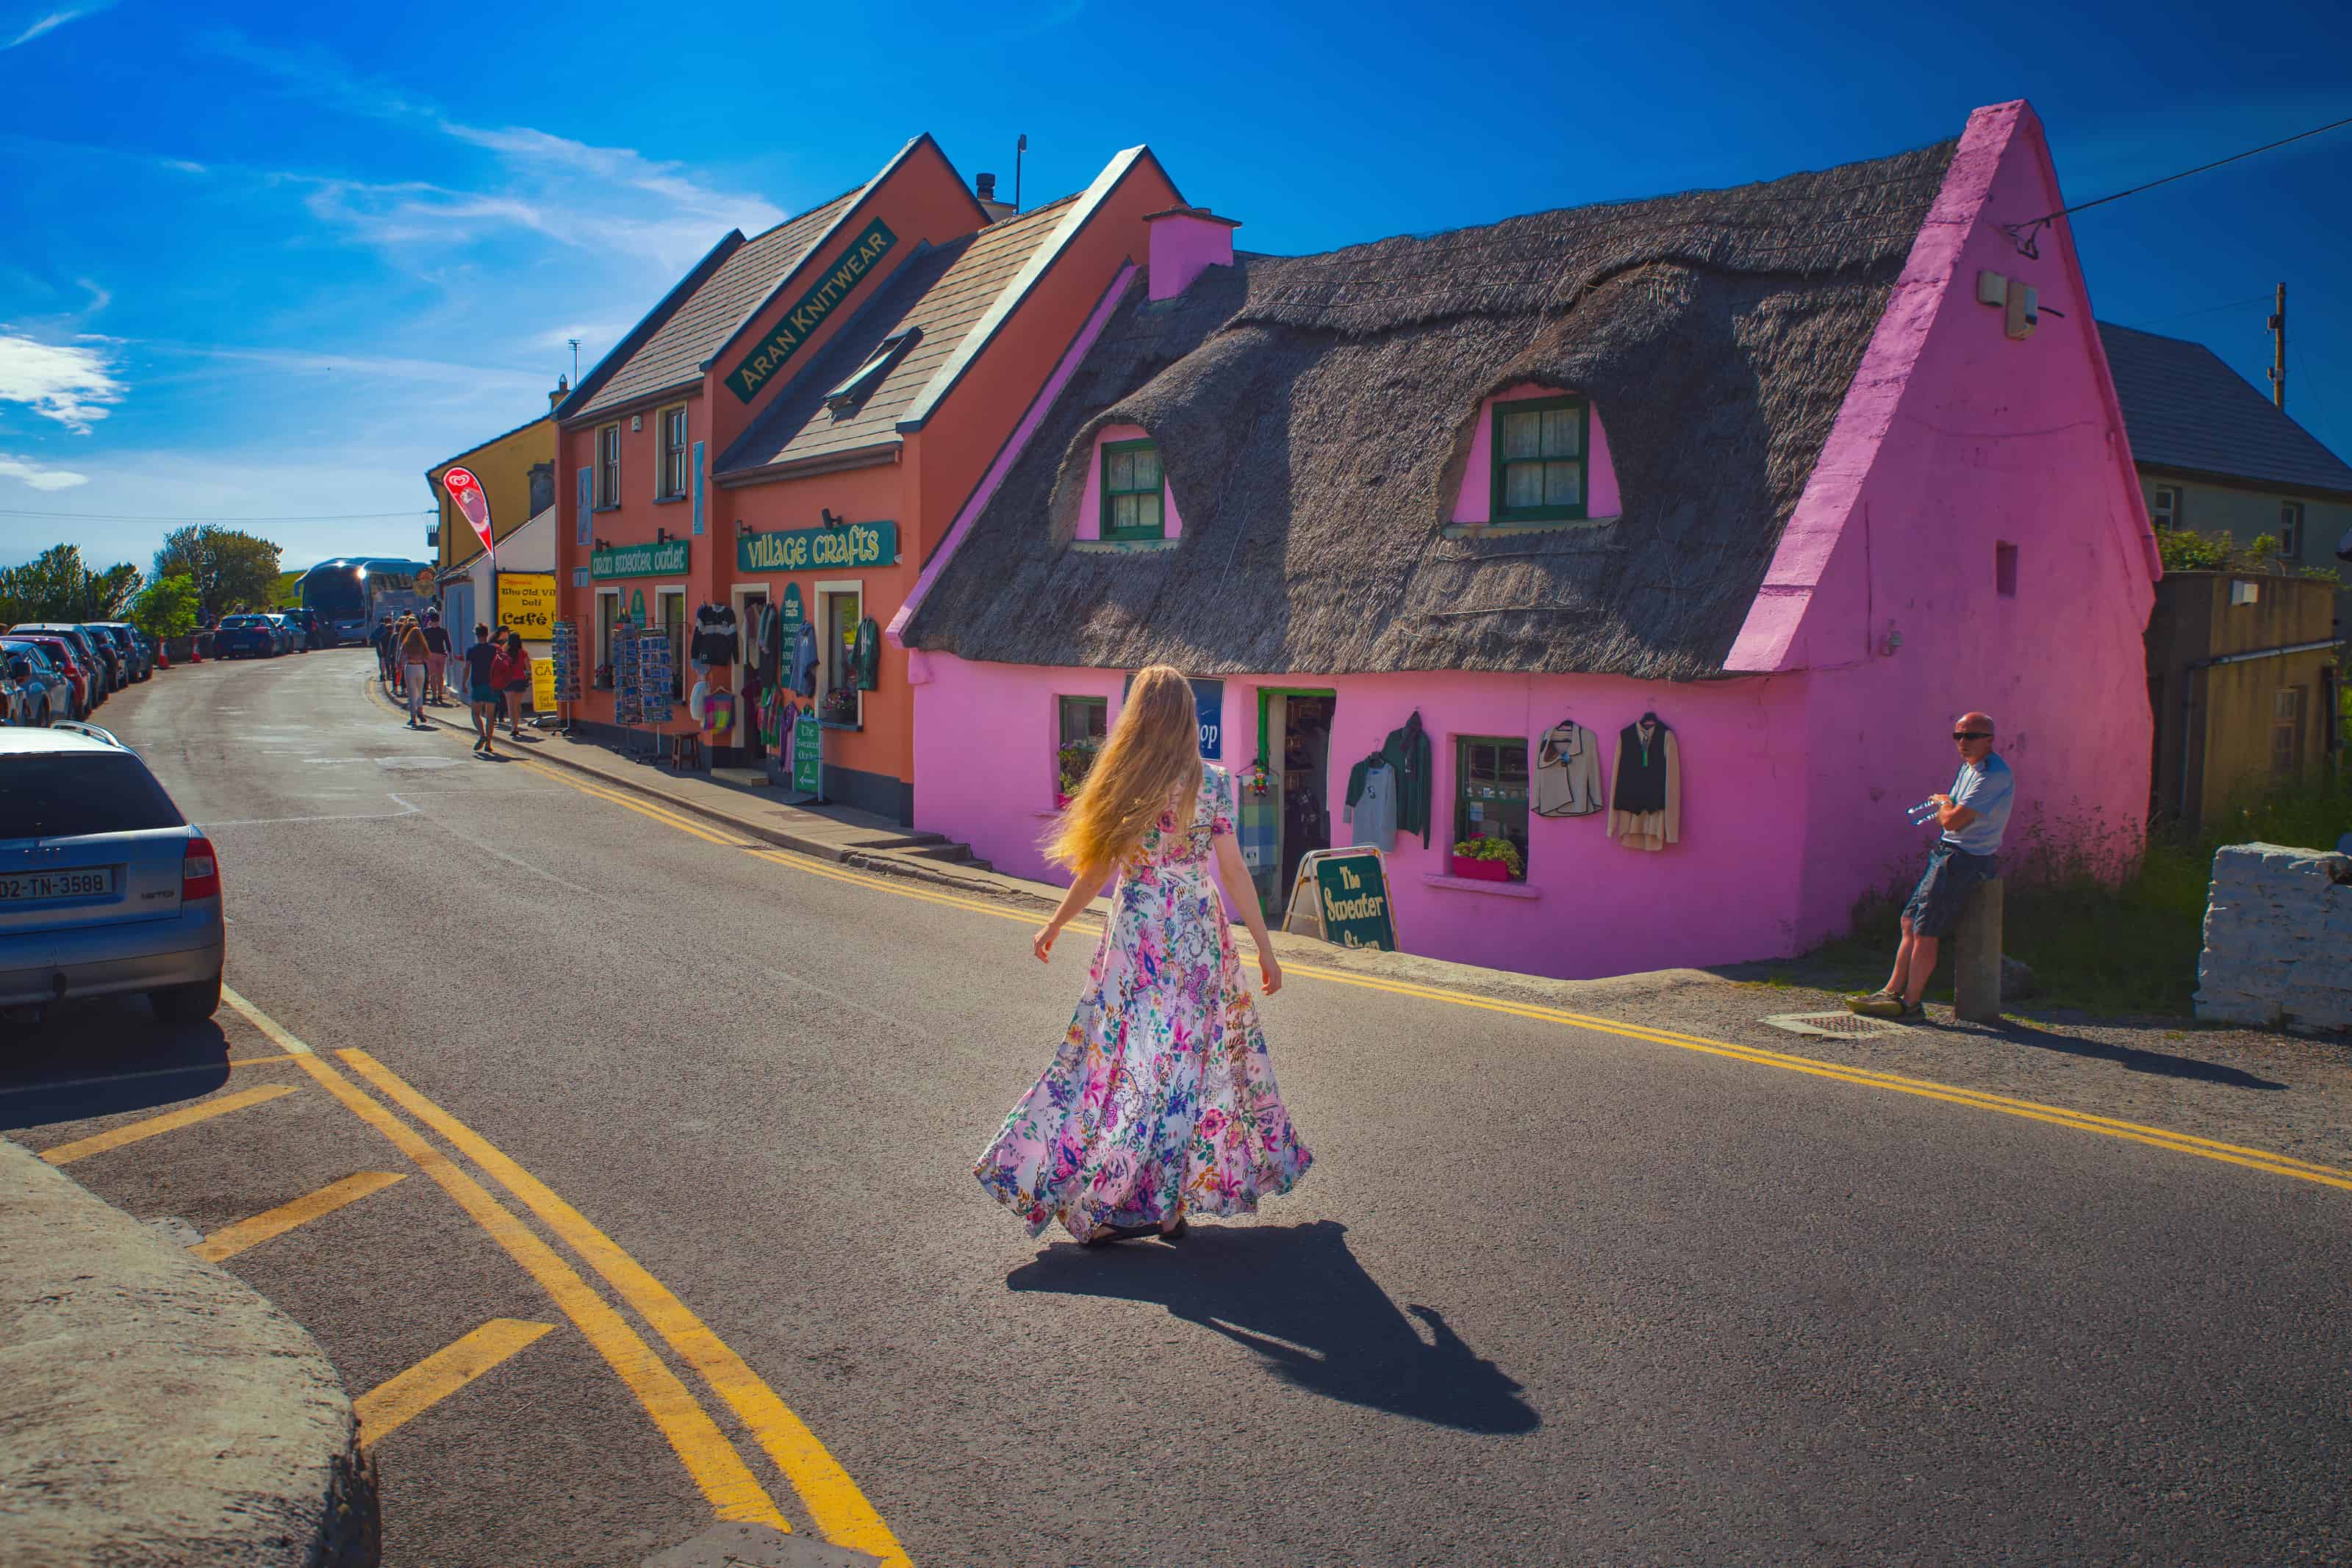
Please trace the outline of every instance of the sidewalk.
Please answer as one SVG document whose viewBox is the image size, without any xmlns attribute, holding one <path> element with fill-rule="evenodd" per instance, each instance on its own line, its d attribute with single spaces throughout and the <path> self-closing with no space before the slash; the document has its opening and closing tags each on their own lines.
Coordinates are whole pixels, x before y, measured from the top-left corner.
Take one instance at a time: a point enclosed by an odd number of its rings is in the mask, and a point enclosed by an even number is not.
<svg viewBox="0 0 2352 1568">
<path fill-rule="evenodd" d="M 1063 888 L 1000 874 L 941 834 L 913 831 L 880 817 L 844 806 L 787 803 L 786 791 L 766 782 L 762 771 L 747 768 L 678 774 L 666 762 L 643 761 L 597 742 L 526 728 L 533 738 L 518 743 L 501 734 L 496 744 L 499 753 L 557 765 L 782 848 L 859 869 L 913 878 L 973 894 L 1037 904 L 1049 910 L 1061 900 Z M 474 736 L 468 708 L 425 706 L 424 716 L 440 727 L 469 737 Z M 371 676 L 370 685 L 377 702 L 392 707 L 390 693 Z"/>
</svg>

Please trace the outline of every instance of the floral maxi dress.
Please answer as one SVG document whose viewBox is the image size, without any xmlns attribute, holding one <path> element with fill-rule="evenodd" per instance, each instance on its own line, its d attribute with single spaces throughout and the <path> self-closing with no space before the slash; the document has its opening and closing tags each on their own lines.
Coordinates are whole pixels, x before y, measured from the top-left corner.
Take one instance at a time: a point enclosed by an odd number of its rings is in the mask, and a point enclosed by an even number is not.
<svg viewBox="0 0 2352 1568">
<path fill-rule="evenodd" d="M 1097 1225 L 1155 1224 L 1183 1211 L 1220 1217 L 1255 1211 L 1260 1197 L 1287 1192 L 1312 1162 L 1282 1103 L 1261 1025 L 1210 865 L 1213 838 L 1234 832 L 1229 777 L 1207 765 L 1190 823 L 1166 814 L 1121 869 L 1112 897 L 1113 915 L 1097 949 L 1076 1015 L 1052 1063 L 1013 1110 L 974 1168 L 983 1187 L 1023 1218 L 1034 1237 L 1056 1218 L 1081 1239 Z"/>
</svg>

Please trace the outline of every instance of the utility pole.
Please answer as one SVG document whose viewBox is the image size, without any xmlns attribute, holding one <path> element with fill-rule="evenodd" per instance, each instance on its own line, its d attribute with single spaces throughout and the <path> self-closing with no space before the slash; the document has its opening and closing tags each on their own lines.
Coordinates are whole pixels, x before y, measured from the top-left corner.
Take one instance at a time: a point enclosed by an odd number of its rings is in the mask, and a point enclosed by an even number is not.
<svg viewBox="0 0 2352 1568">
<path fill-rule="evenodd" d="M 1028 145 L 1027 133 L 1019 133 L 1016 144 L 1015 209 L 1018 214 L 1022 207 L 1022 185 L 1023 160 Z"/>
<path fill-rule="evenodd" d="M 2285 404 L 2285 285 L 2282 282 L 2277 285 L 2274 311 L 2269 319 L 2269 326 L 2273 335 L 2273 363 L 2270 372 L 2274 405 L 2283 412 Z"/>
</svg>

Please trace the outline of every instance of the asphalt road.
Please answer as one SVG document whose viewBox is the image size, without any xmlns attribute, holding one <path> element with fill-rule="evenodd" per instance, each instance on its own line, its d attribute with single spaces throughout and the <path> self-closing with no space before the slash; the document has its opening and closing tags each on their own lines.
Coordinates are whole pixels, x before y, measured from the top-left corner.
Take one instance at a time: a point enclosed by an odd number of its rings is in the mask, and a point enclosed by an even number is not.
<svg viewBox="0 0 2352 1568">
<path fill-rule="evenodd" d="M 1029 925 L 940 894 L 814 870 L 634 810 L 542 765 L 474 761 L 460 736 L 409 733 L 364 691 L 370 655 L 354 651 L 173 671 L 102 710 L 215 839 L 228 892 L 231 987 L 387 1108 L 379 1063 L 592 1222 L 799 1417 L 846 1482 L 789 1473 L 670 1332 L 464 1145 L 431 1139 L 618 1312 L 796 1531 L 861 1496 L 918 1565 L 2351 1562 L 2352 1375 L 2345 1330 L 2352 1192 L 2134 1141 L 1447 1001 L 1301 977 L 1265 1006 L 1277 1071 L 1316 1168 L 1255 1220 L 1200 1226 L 1182 1247 L 1034 1241 L 972 1182 L 969 1166 L 1067 1025 L 1091 941 L 1066 939 L 1048 971 L 1028 956 Z M 360 1395 L 497 1318 L 555 1326 L 380 1439 L 388 1564 L 632 1563 L 709 1525 L 716 1449 L 666 1431 L 563 1304 L 435 1179 L 244 1016 L 171 1032 L 133 1002 L 66 1009 L 14 1036 L 0 1078 L 0 1129 L 39 1149 L 271 1082 L 296 1092 L 73 1161 L 70 1173 L 131 1212 L 205 1235 L 362 1171 L 405 1178 L 227 1260 L 318 1337 Z"/>
</svg>

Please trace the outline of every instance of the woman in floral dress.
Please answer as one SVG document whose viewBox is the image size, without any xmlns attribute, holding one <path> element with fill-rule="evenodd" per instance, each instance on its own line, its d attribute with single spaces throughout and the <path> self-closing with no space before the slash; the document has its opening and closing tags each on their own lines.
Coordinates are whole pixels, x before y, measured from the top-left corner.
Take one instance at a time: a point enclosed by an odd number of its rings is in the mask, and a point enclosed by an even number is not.
<svg viewBox="0 0 2352 1568">
<path fill-rule="evenodd" d="M 1069 805 L 1049 852 L 1076 873 L 1069 892 L 1033 944 L 1040 961 L 1047 960 L 1058 932 L 1118 874 L 1111 919 L 1098 945 L 1076 1015 L 1051 1065 L 1015 1107 L 974 1168 L 983 1187 L 1024 1218 L 1033 1237 L 1055 1219 L 1089 1244 L 1153 1235 L 1180 1239 L 1189 1212 L 1224 1216 L 1255 1211 L 1261 1196 L 1287 1192 L 1311 1163 L 1285 1111 L 1211 864 L 1234 890 L 1256 946 L 1265 991 L 1278 991 L 1283 978 L 1234 835 L 1229 778 L 1199 759 L 1195 704 L 1186 677 L 1164 664 L 1139 673 L 1114 730 Z"/>
</svg>

